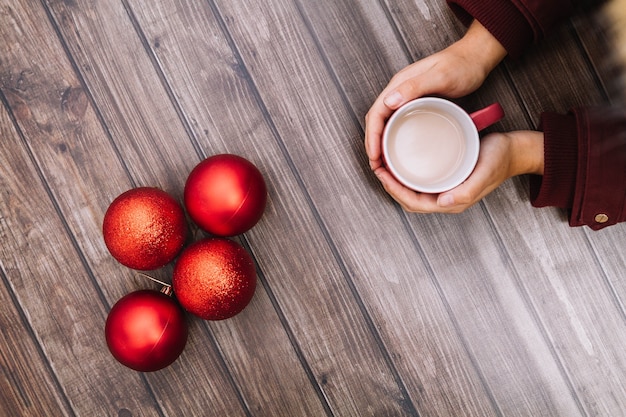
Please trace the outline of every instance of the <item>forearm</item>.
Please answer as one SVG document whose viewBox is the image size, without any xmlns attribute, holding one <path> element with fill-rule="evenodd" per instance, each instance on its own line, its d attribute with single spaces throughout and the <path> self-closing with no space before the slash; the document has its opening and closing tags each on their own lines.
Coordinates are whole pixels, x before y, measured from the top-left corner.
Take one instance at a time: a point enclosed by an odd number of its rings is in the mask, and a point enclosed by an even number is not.
<svg viewBox="0 0 626 417">
<path fill-rule="evenodd" d="M 564 18 L 569 16 L 573 10 L 573 2 L 569 0 L 552 0 L 548 1 L 522 0 L 511 1 L 501 0 L 447 0 L 448 4 L 456 15 L 465 25 L 469 26 L 473 19 L 480 21 L 501 43 L 512 57 L 519 57 L 528 46 L 539 41 Z"/>
<path fill-rule="evenodd" d="M 474 20 L 469 27 L 463 38 L 451 46 L 451 48 L 458 48 L 460 54 L 464 54 L 474 61 L 479 62 L 484 72 L 484 78 L 506 57 L 507 51 L 503 46 L 478 20 Z"/>
</svg>

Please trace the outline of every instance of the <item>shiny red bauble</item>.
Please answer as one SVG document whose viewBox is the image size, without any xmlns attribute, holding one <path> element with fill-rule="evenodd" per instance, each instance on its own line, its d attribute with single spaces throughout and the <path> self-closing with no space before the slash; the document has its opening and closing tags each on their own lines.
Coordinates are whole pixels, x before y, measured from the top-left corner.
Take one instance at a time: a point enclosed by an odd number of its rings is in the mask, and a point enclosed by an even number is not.
<svg viewBox="0 0 626 417">
<path fill-rule="evenodd" d="M 256 286 L 256 274 L 253 260 L 244 248 L 234 241 L 224 238 L 209 238 L 195 242 L 182 252 L 174 268 L 172 282 L 174 291 L 180 304 L 189 312 L 205 320 L 222 320 L 232 317 L 242 311 L 250 302 L 254 294 Z"/>
<path fill-rule="evenodd" d="M 151 270 L 159 268 L 172 261 L 181 250 L 186 240 L 187 234 L 187 226 L 184 211 L 178 202 L 167 193 L 157 188 L 141 187 L 127 191 L 116 198 L 110 205 L 105 214 L 103 224 L 103 233 L 105 244 L 114 258 L 122 264 L 128 267 L 139 270 Z"/>
<path fill-rule="evenodd" d="M 131 293 L 120 299 L 112 308 L 106 321 L 105 334 L 107 345 L 113 356 L 122 364 L 134 370 L 144 372 L 152 372 L 166 367 L 175 361 L 181 354 L 186 344 L 188 336 L 188 328 L 183 310 L 171 297 L 160 292 L 152 290 L 140 290 Z"/>
<path fill-rule="evenodd" d="M 263 176 L 256 166 L 243 157 L 231 154 L 221 154 L 207 158 L 194 168 L 187 179 L 184 191 L 184 202 L 191 219 L 201 228 L 214 235 L 221 236 L 232 236 L 246 232 L 256 224 L 262 216 L 267 200 L 267 189 Z"/>
</svg>

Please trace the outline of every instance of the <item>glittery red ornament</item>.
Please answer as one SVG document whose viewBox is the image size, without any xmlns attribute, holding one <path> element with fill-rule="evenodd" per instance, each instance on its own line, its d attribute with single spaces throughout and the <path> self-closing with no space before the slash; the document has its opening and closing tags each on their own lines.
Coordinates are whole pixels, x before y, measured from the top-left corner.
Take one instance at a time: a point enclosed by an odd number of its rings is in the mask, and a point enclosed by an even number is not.
<svg viewBox="0 0 626 417">
<path fill-rule="evenodd" d="M 161 292 L 150 290 L 140 290 L 131 293 L 120 299 L 112 308 L 107 319 L 105 329 L 106 342 L 111 353 L 122 364 L 132 369 L 143 372 L 151 372 L 167 367 L 179 357 L 185 347 L 188 336 L 188 328 L 183 310 L 171 297 Z"/>
<path fill-rule="evenodd" d="M 256 286 L 256 275 L 253 260 L 244 248 L 234 241 L 223 238 L 208 238 L 196 242 L 185 249 L 181 254 L 174 268 L 172 284 L 179 302 L 189 312 L 205 320 L 220 320 L 229 318 L 241 312 L 248 304 L 253 297 Z"/>
<path fill-rule="evenodd" d="M 141 187 L 127 191 L 116 198 L 110 205 L 104 217 L 103 226 L 104 241 L 112 256 L 122 264 L 128 267 L 139 270 L 151 270 L 159 268 L 172 261 L 181 250 L 185 242 L 187 234 L 187 225 L 183 209 L 175 199 L 161 189 L 146 187 Z"/>
<path fill-rule="evenodd" d="M 210 157 L 198 164 L 191 172 L 186 182 L 184 193 L 184 202 L 190 216 L 199 227 L 212 234 L 220 236 L 232 236 L 246 232 L 256 224 L 262 216 L 267 200 L 267 188 L 262 175 L 256 166 L 246 159 L 236 155 L 228 154 L 222 154 Z"/>
</svg>

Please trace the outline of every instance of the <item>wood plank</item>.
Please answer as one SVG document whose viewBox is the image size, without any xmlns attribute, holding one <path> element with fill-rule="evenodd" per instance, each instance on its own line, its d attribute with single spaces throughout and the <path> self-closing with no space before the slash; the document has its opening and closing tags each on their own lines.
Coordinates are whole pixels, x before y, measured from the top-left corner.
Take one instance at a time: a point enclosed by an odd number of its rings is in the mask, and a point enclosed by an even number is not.
<svg viewBox="0 0 626 417">
<path fill-rule="evenodd" d="M 3 256 L 6 275 L 43 352 L 71 407 L 67 414 L 108 415 L 125 408 L 133 410 L 139 415 L 159 414 L 158 407 L 138 375 L 112 374 L 104 378 L 100 370 L 110 368 L 111 362 L 103 337 L 93 337 L 94 329 L 102 329 L 106 315 L 106 307 L 99 291 L 92 281 L 92 272 L 82 261 L 83 257 L 58 210 L 64 199 L 75 199 L 74 212 L 83 212 L 82 221 L 89 222 L 89 204 L 79 204 L 92 195 L 94 188 L 79 180 L 84 167 L 79 163 L 86 150 L 80 146 L 90 136 L 93 143 L 103 142 L 97 119 L 84 101 L 80 101 L 68 107 L 63 99 L 70 92 L 79 97 L 81 90 L 41 7 L 16 2 L 10 6 L 3 6 L 5 24 L 0 26 L 0 36 L 3 40 L 3 73 L 1 89 L 14 114 L 25 141 L 3 141 L 3 154 L 12 156 L 17 161 L 7 167 L 22 167 L 17 172 L 7 173 L 6 186 L 12 198 L 11 214 L 7 221 L 12 232 L 6 237 L 12 256 Z M 47 186 L 65 190 L 65 194 L 57 195 L 48 194 Z M 38 168 L 25 158 L 29 152 L 25 146 L 31 149 Z M 116 163 L 103 157 L 103 162 Z M 40 182 L 40 176 L 45 180 L 46 186 Z"/>
<path fill-rule="evenodd" d="M 31 4 L 23 0 L 0 6 L 0 279 L 0 414 L 15 415 L 311 415 L 616 416 L 626 409 L 624 340 L 625 306 L 626 228 L 622 224 L 600 232 L 568 228 L 564 211 L 532 208 L 528 202 L 526 177 L 508 181 L 481 203 L 459 216 L 404 214 L 383 191 L 368 168 L 362 144 L 364 114 L 387 80 L 407 63 L 434 52 L 458 38 L 464 30 L 441 2 L 357 0 L 333 1 L 272 0 L 263 4 L 228 0 L 123 0 L 115 2 L 45 0 Z M 106 206 L 117 194 L 136 185 L 159 185 L 180 199 L 186 174 L 201 157 L 222 151 L 243 154 L 260 167 L 270 186 L 269 206 L 259 225 L 238 239 L 252 253 L 258 265 L 259 287 L 251 305 L 235 319 L 210 324 L 190 317 L 190 342 L 180 359 L 166 370 L 144 376 L 115 363 L 98 335 L 110 306 L 125 293 L 153 285 L 113 260 L 103 245 L 100 227 Z M 607 40 L 593 29 L 595 24 L 582 15 L 524 58 L 501 65 L 477 93 L 458 101 L 470 110 L 500 99 L 508 117 L 494 129 L 534 128 L 540 111 L 600 102 L 611 96 L 610 79 L 599 65 Z M 151 274 L 168 282 L 171 265 Z"/>
<path fill-rule="evenodd" d="M 614 290 L 606 278 L 606 271 L 598 258 L 599 252 L 593 250 L 594 235 L 583 229 L 570 229 L 565 222 L 563 213 L 555 209 L 536 210 L 542 218 L 535 224 L 525 224 L 526 220 L 516 217 L 517 231 L 509 226 L 501 228 L 504 243 L 519 260 L 517 284 L 540 319 L 559 359 L 583 407 L 588 414 L 610 415 L 619 414 L 626 406 L 626 397 L 623 388 L 625 375 L 620 364 L 625 358 L 616 354 L 624 342 L 624 310 L 615 300 Z M 570 29 L 566 26 L 533 51 L 529 52 L 519 66 L 508 65 L 513 80 L 530 114 L 538 115 L 541 111 L 550 110 L 563 112 L 571 107 L 603 102 L 602 92 L 598 90 L 593 69 L 588 66 L 589 61 L 573 38 Z M 513 221 L 509 210 L 513 208 L 514 200 L 499 200 L 498 207 L 489 207 L 498 224 L 503 225 Z M 612 241 L 618 247 L 624 247 L 623 233 L 614 232 L 619 241 Z M 525 88 L 529 85 L 537 85 L 535 89 Z M 529 261 L 525 264 L 521 261 L 524 257 Z"/>
<path fill-rule="evenodd" d="M 180 195 L 187 174 L 199 160 L 199 156 L 164 87 L 159 73 L 155 70 L 124 4 L 99 4 L 90 9 L 78 5 L 56 2 L 51 5 L 51 11 L 90 89 L 116 145 L 127 162 L 130 175 L 136 183 L 162 184 Z M 207 324 L 196 319 L 192 323 L 193 337 L 177 367 L 163 371 L 160 377 L 146 376 L 168 415 L 201 415 L 209 408 L 222 415 L 252 414 L 279 415 L 300 410 L 302 414 L 324 414 L 324 409 L 303 368 L 263 285 L 259 285 L 253 304 L 240 316 L 222 323 Z M 232 393 L 230 377 L 222 375 L 220 360 L 234 376 L 237 394 Z M 276 396 L 276 387 L 290 387 L 280 396 Z M 211 37 L 201 38 L 212 49 L 214 41 Z M 249 373 L 251 364 L 262 372 L 255 374 Z M 126 74 L 141 74 L 140 79 L 127 78 Z M 278 362 L 289 371 L 280 371 L 275 367 Z M 169 31 L 186 33 L 175 25 Z"/>
<path fill-rule="evenodd" d="M 499 191 L 486 200 L 486 205 L 502 237 L 502 241 L 515 266 L 517 285 L 546 334 L 562 367 L 585 412 L 591 414 L 612 415 L 624 410 L 623 373 L 614 369 L 622 360 L 611 353 L 623 343 L 623 308 L 616 305 L 612 288 L 606 283 L 605 274 L 588 240 L 591 234 L 585 229 L 570 229 L 565 222 L 564 213 L 556 209 L 534 210 L 527 206 L 521 211 L 519 204 L 527 200 L 525 181 L 520 181 L 522 187 L 518 196 Z M 549 110 L 563 112 L 571 107 L 602 102 L 603 96 L 597 85 L 593 68 L 589 67 L 588 59 L 573 38 L 570 28 L 566 25 L 519 61 L 505 63 L 529 115 L 535 120 L 542 111 Z M 587 329 L 594 328 L 590 333 L 580 333 L 580 328 Z M 623 241 L 613 243 L 618 247 L 625 246 Z M 538 222 L 528 221 L 536 216 Z M 537 285 L 538 278 L 543 284 Z"/>
<path fill-rule="evenodd" d="M 238 46 L 280 135 L 282 141 L 299 173 L 354 284 L 377 328 L 419 413 L 430 415 L 453 415 L 461 410 L 468 415 L 491 415 L 495 412 L 466 351 L 430 278 L 428 267 L 420 262 L 420 253 L 415 249 L 395 206 L 372 201 L 371 180 L 364 175 L 366 163 L 362 151 L 362 130 L 350 109 L 337 93 L 333 78 L 326 67 L 314 41 L 307 32 L 292 33 L 282 30 L 286 22 L 298 27 L 302 18 L 297 6 L 280 0 L 268 6 L 271 13 L 262 14 L 261 10 L 249 5 L 245 8 L 232 3 L 218 2 L 219 7 Z M 439 358 L 445 358 L 443 363 L 431 356 L 424 346 L 434 347 Z M 362 244 L 363 242 L 385 242 L 381 245 Z M 322 9 L 331 6 L 315 4 Z"/>
<path fill-rule="evenodd" d="M 151 45 L 157 45 L 155 52 L 173 90 L 180 99 L 181 107 L 206 154 L 229 151 L 244 155 L 257 164 L 265 174 L 270 187 L 270 205 L 262 221 L 245 236 L 257 258 L 273 295 L 293 333 L 304 360 L 308 363 L 316 383 L 333 413 L 352 415 L 401 415 L 410 411 L 390 369 L 356 303 L 343 275 L 310 207 L 308 199 L 275 137 L 271 120 L 267 120 L 246 69 L 225 38 L 223 44 L 206 41 L 223 37 L 221 23 L 205 5 L 193 2 L 163 3 L 151 9 L 133 0 L 132 7 Z M 238 380 L 248 377 L 247 364 L 265 355 L 270 343 L 244 344 L 249 351 L 235 362 L 234 375 Z M 296 393 L 284 390 L 289 384 L 277 382 L 258 402 L 254 412 L 271 414 L 270 398 L 287 399 Z M 274 380 L 275 365 L 268 361 L 259 369 L 260 379 Z M 254 398 L 253 392 L 260 389 L 259 385 L 241 383 L 247 398 Z M 238 11 L 227 16 L 227 21 L 251 18 L 247 12 Z M 246 341 L 246 332 L 234 336 Z M 296 36 L 301 27 L 295 25 L 292 34 Z M 189 28 L 183 32 L 173 28 Z"/>
<path fill-rule="evenodd" d="M 76 87 L 59 89 L 66 94 L 55 96 L 57 89 L 51 91 L 51 97 L 27 97 L 22 93 L 12 96 L 12 106 L 22 109 L 27 120 L 20 120 L 41 162 L 42 168 L 57 192 L 60 209 L 66 214 L 66 220 L 75 233 L 77 243 L 86 254 L 72 254 L 74 265 L 82 257 L 91 260 L 93 269 L 86 272 L 67 273 L 62 276 L 91 276 L 115 294 L 123 294 L 138 284 L 132 280 L 110 280 L 111 271 L 119 271 L 119 276 L 132 274 L 113 261 L 103 244 L 100 231 L 103 213 L 114 196 L 132 186 L 109 143 L 77 80 L 71 78 L 72 68 L 63 58 L 63 51 L 58 44 L 53 44 L 54 51 L 50 55 L 42 54 L 39 42 L 29 46 L 21 39 L 22 48 L 30 46 L 32 50 L 22 58 L 28 62 L 35 57 L 43 57 L 47 71 L 38 70 L 32 80 L 21 80 L 20 88 L 28 92 L 42 85 L 64 84 L 68 78 Z M 76 385 L 62 382 L 73 389 L 68 395 L 75 408 L 87 414 L 109 414 L 111 409 L 127 409 L 133 412 L 153 414 L 161 413 L 150 391 L 146 389 L 139 374 L 117 365 L 103 344 L 103 338 L 89 339 L 91 344 L 85 347 L 85 364 L 97 364 L 97 369 L 110 369 L 107 381 L 114 385 L 115 389 L 99 382 L 103 375 L 87 368 L 83 363 L 65 367 L 62 381 L 86 378 L 78 372 L 88 372 L 95 381 L 82 381 Z M 211 375 L 211 379 L 201 374 L 196 380 L 202 377 L 216 384 L 221 396 L 215 396 L 212 406 L 217 410 L 221 406 L 226 414 L 240 410 L 236 394 L 232 389 L 228 398 L 229 379 L 222 369 L 218 353 L 203 360 Z M 50 34 L 51 30 L 44 26 L 48 33 L 37 32 L 34 28 L 47 20 L 41 14 L 32 20 L 39 22 L 28 29 L 37 38 L 53 38 Z M 91 320 L 90 329 L 103 327 L 105 316 L 86 313 L 85 321 Z M 200 352 L 206 357 L 206 347 L 212 345 L 199 338 L 200 345 L 190 344 L 185 353 Z M 53 334 L 67 343 L 76 342 L 67 337 L 68 332 L 58 329 Z M 74 303 L 80 305 L 98 298 L 98 294 L 82 300 L 78 298 Z M 150 377 L 168 383 L 167 372 Z M 72 349 L 58 346 L 52 354 L 57 355 Z M 112 188 L 102 193 L 100 184 L 109 184 Z M 112 407 L 107 400 L 98 398 L 98 392 L 115 403 Z M 60 308 L 71 303 L 58 301 L 54 305 Z M 109 306 L 122 295 L 109 297 Z M 50 135 L 38 135 L 43 126 Z M 32 120 L 32 113 L 47 120 Z M 84 390 L 93 384 L 99 385 L 90 392 Z M 23 15 L 21 21 L 28 21 L 26 12 L 19 10 Z M 191 365 L 189 375 L 198 376 Z M 58 243 L 59 247 L 73 247 Z M 74 132 L 73 136 L 61 132 Z M 176 365 L 168 372 L 174 372 Z M 128 289 L 120 291 L 120 286 Z M 207 383 L 203 391 L 210 387 Z"/>
<path fill-rule="evenodd" d="M 550 347 L 543 338 L 540 327 L 536 325 L 521 295 L 506 285 L 500 277 L 512 274 L 511 267 L 497 240 L 492 239 L 493 230 L 490 218 L 477 209 L 460 216 L 409 216 L 409 222 L 436 277 L 435 282 L 442 292 L 473 357 L 502 412 L 508 415 L 579 415 L 580 411 L 556 363 L 545 360 L 551 356 Z M 417 56 L 425 56 L 446 46 L 456 29 L 445 6 L 420 5 L 413 2 L 395 2 L 389 13 L 395 17 L 398 29 L 410 43 L 406 46 L 399 44 L 393 46 L 393 36 L 371 42 L 366 36 L 358 35 L 353 39 L 325 39 L 323 34 L 327 27 L 338 27 L 340 33 L 359 33 L 359 28 L 373 26 L 382 19 L 382 11 L 376 16 L 374 7 L 361 6 L 370 15 L 365 22 L 347 11 L 360 8 L 355 3 L 328 4 L 324 7 L 304 6 L 326 54 L 344 89 L 352 93 L 371 79 L 389 78 L 394 74 L 386 72 L 388 68 L 403 66 L 409 63 L 406 50 Z M 477 107 L 498 99 L 506 108 L 517 108 L 517 98 L 500 71 L 496 71 L 484 87 L 485 92 L 464 100 L 468 105 Z M 391 62 L 368 59 L 374 53 L 372 45 L 384 45 Z M 377 90 L 361 89 L 361 95 L 368 96 L 370 103 L 384 86 Z M 503 378 L 503 367 L 511 370 L 516 378 Z M 372 61 L 373 65 L 358 67 L 347 63 Z M 381 37 L 383 32 L 377 28 L 372 36 Z M 361 110 L 354 104 L 356 114 Z M 462 276 L 462 280 L 448 279 Z M 451 242 L 448 236 L 456 236 Z"/>
<path fill-rule="evenodd" d="M 18 263 L 15 256 L 16 236 L 30 226 L 23 222 L 22 210 L 32 202 L 24 200 L 21 191 L 26 184 L 30 190 L 42 190 L 40 181 L 33 169 L 28 154 L 19 146 L 21 139 L 16 131 L 4 105 L 0 105 L 0 185 L 3 196 L 0 200 L 0 278 L 2 284 L 0 288 L 0 359 L 0 407 L 6 415 L 34 416 L 49 415 L 70 416 L 72 412 L 63 391 L 42 352 L 41 347 L 12 289 L 11 278 L 22 273 L 12 270 Z M 14 180 L 16 176 L 28 179 L 20 184 Z M 6 75 L 3 71 L 0 75 L 0 79 Z"/>
<path fill-rule="evenodd" d="M 624 92 L 618 81 L 623 70 L 622 66 L 616 61 L 613 35 L 608 16 L 602 7 L 587 13 L 574 16 L 571 20 L 571 32 L 573 37 L 579 42 L 590 62 L 589 63 L 593 69 L 597 78 L 597 89 L 606 101 L 611 101 L 616 102 L 623 98 Z"/>
</svg>

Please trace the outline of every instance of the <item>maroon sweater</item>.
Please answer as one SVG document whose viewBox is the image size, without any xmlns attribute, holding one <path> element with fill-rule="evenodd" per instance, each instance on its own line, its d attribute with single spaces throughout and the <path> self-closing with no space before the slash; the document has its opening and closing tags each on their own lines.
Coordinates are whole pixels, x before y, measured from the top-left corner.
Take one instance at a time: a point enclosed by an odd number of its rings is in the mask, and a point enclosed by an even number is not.
<svg viewBox="0 0 626 417">
<path fill-rule="evenodd" d="M 578 108 L 565 115 L 542 113 L 540 128 L 544 133 L 544 176 L 531 176 L 530 187 L 531 201 L 534 207 L 554 206 L 568 209 L 570 213 L 569 222 L 572 227 L 586 225 L 595 230 L 626 220 L 626 109 L 622 107 L 608 107 L 602 108 Z M 520 56 L 528 46 L 541 40 L 560 21 L 568 17 L 580 2 L 564 0 L 447 0 L 451 8 L 463 23 L 468 25 L 475 18 L 495 36 L 513 58 Z"/>
</svg>

